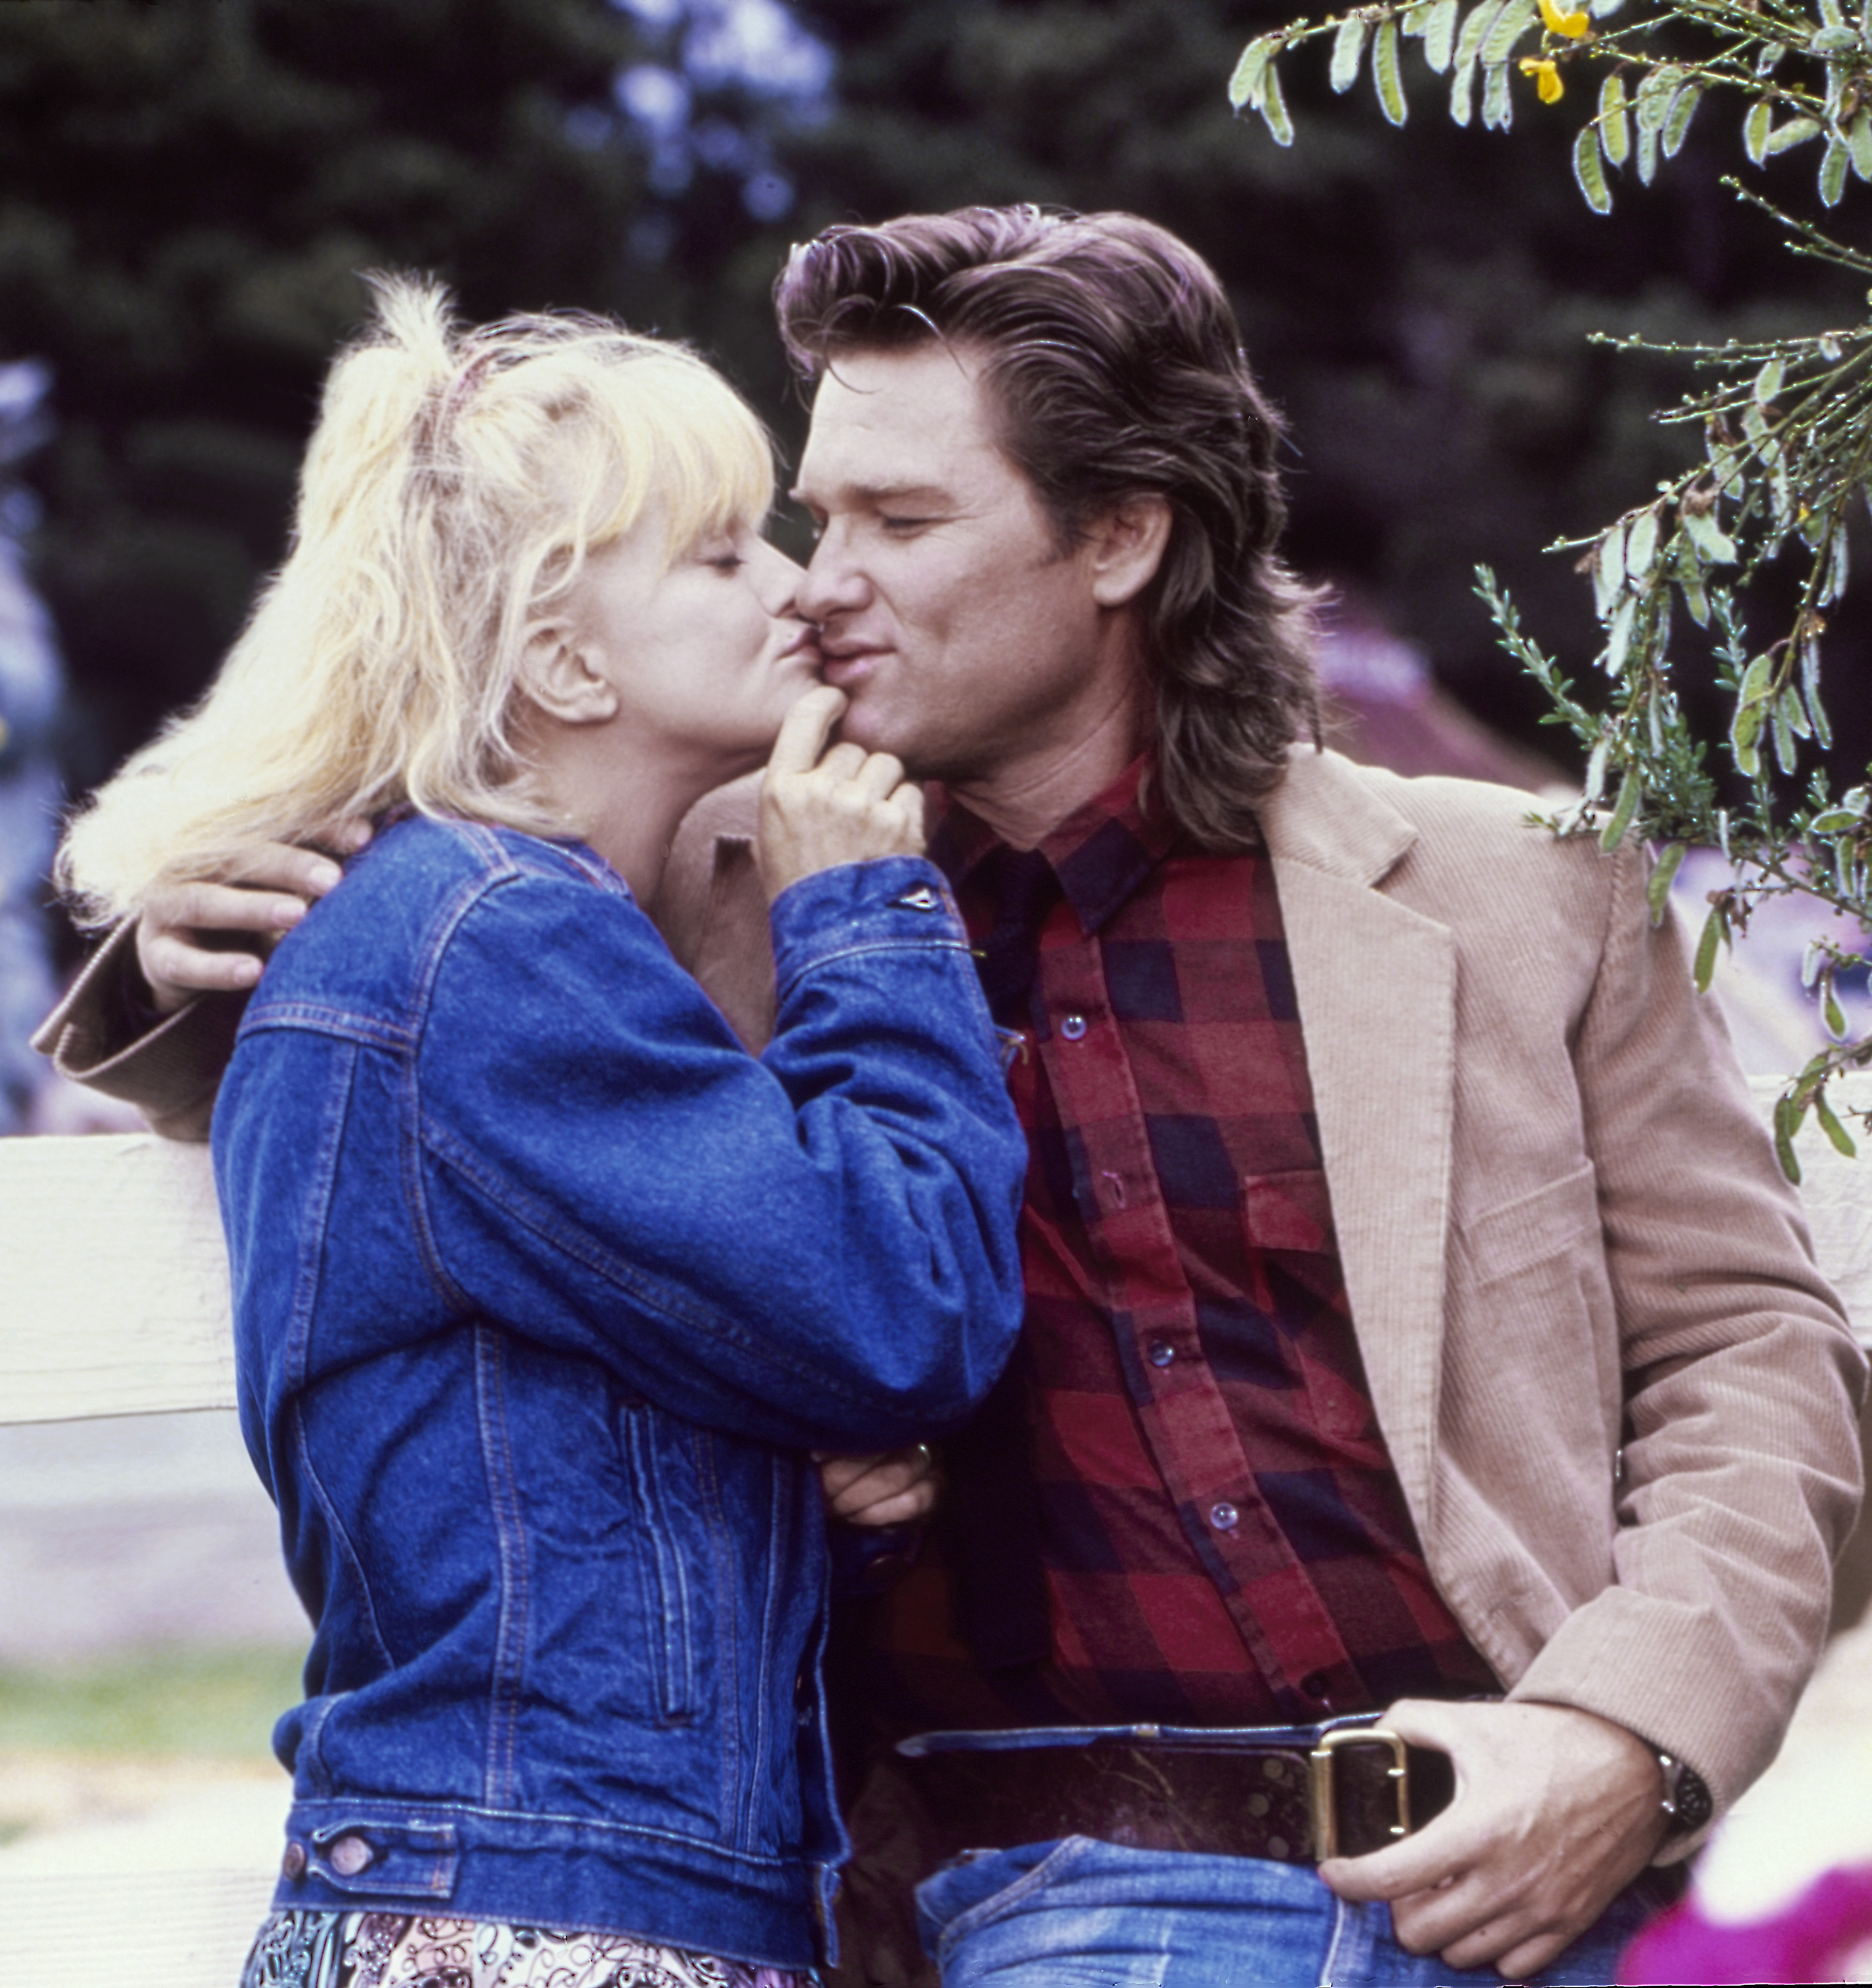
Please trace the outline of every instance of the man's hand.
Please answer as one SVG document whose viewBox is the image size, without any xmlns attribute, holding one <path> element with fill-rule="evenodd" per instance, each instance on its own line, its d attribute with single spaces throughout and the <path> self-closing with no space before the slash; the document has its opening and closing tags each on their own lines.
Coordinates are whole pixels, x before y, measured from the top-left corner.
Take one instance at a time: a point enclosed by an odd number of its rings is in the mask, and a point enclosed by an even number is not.
<svg viewBox="0 0 1872 1988">
<path fill-rule="evenodd" d="M 157 1012 L 169 1014 L 202 992 L 246 989 L 256 984 L 271 946 L 302 919 L 310 904 L 334 888 L 344 874 L 337 862 L 317 849 L 268 843 L 255 850 L 236 874 L 221 881 L 193 881 L 151 892 L 138 918 L 136 942 L 138 962 Z M 359 819 L 345 823 L 331 837 L 331 847 L 340 856 L 354 854 L 371 839 L 371 824 Z M 217 945 L 217 935 L 249 934 L 252 951 Z"/>
<path fill-rule="evenodd" d="M 878 1527 L 907 1524 L 927 1518 L 937 1502 L 940 1483 L 929 1445 L 919 1444 L 893 1452 L 862 1456 L 818 1458 L 828 1514 L 851 1524 Z"/>
<path fill-rule="evenodd" d="M 1446 1704 L 1406 1699 L 1390 1708 L 1383 1723 L 1410 1743 L 1447 1752 L 1454 1763 L 1457 1796 L 1449 1808 L 1401 1844 L 1356 1858 L 1335 1858 L 1320 1865 L 1320 1875 L 1335 1894 L 1350 1901 L 1389 1900 L 1396 1939 L 1413 1953 L 1437 1952 L 1452 1969 L 1493 1966 L 1512 1980 L 1538 1972 L 1595 1922 L 1615 1895 L 1650 1862 L 1666 1829 L 1660 1769 L 1654 1753 L 1627 1729 L 1578 1709 L 1536 1703 Z"/>
<path fill-rule="evenodd" d="M 868 754 L 855 745 L 841 742 L 824 751 L 826 739 L 848 703 L 843 693 L 828 685 L 806 691 L 789 710 L 774 749 L 763 786 L 758 833 L 758 863 L 770 902 L 801 878 L 836 865 L 893 854 L 922 854 L 925 844 L 921 790 L 904 781 L 902 763 L 889 754 Z"/>
</svg>

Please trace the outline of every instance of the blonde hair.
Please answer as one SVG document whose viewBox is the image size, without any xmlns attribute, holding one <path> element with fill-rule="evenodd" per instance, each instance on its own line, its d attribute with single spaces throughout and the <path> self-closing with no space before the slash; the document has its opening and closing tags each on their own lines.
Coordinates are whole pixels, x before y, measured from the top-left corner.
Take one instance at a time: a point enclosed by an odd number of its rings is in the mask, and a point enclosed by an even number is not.
<svg viewBox="0 0 1872 1988">
<path fill-rule="evenodd" d="M 416 279 L 377 277 L 373 324 L 333 366 L 303 468 L 292 547 L 205 697 L 128 761 L 67 828 L 57 878 L 82 921 L 98 925 L 133 912 L 157 886 L 234 871 L 261 841 L 317 842 L 347 816 L 380 816 L 397 806 L 560 833 L 567 827 L 533 790 L 509 731 L 526 627 L 576 583 L 588 554 L 658 512 L 672 560 L 706 535 L 762 520 L 772 501 L 773 458 L 765 431 L 724 380 L 687 350 L 582 314 L 527 315 L 467 331 L 454 324 L 445 291 Z"/>
</svg>

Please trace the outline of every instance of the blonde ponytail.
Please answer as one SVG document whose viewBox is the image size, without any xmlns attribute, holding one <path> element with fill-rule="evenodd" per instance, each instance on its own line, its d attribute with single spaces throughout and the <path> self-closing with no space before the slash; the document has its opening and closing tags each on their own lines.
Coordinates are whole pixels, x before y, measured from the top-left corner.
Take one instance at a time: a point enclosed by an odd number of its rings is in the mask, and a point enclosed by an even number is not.
<svg viewBox="0 0 1872 1988">
<path fill-rule="evenodd" d="M 772 499 L 771 452 L 760 424 L 716 374 L 686 350 L 582 315 L 537 314 L 464 333 L 453 324 L 445 292 L 414 279 L 374 278 L 374 320 L 362 340 L 333 364 L 303 467 L 292 547 L 205 698 L 131 758 L 69 825 L 58 859 L 57 880 L 83 922 L 97 925 L 134 911 L 154 888 L 189 878 L 237 874 L 242 856 L 262 841 L 316 842 L 351 814 L 378 817 L 399 806 L 553 833 L 567 829 L 533 790 L 509 732 L 526 627 L 576 580 L 589 553 L 658 512 L 672 558 L 705 532 L 762 519 Z"/>
</svg>

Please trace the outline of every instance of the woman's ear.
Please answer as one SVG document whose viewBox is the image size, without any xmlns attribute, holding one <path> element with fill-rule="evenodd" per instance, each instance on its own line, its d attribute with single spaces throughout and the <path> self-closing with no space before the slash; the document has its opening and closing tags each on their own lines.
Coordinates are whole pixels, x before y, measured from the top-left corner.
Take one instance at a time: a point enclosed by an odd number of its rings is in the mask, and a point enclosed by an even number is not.
<svg viewBox="0 0 1872 1988">
<path fill-rule="evenodd" d="M 1140 492 L 1121 502 L 1095 522 L 1088 534 L 1093 599 L 1102 607 L 1118 607 L 1130 603 L 1149 584 L 1161 566 L 1174 516 L 1170 499 L 1156 492 Z"/>
<path fill-rule="evenodd" d="M 565 725 L 583 725 L 606 722 L 616 715 L 620 705 L 618 692 L 601 668 L 597 656 L 569 620 L 560 617 L 536 623 L 527 631 L 518 674 L 518 689 L 540 712 Z"/>
</svg>

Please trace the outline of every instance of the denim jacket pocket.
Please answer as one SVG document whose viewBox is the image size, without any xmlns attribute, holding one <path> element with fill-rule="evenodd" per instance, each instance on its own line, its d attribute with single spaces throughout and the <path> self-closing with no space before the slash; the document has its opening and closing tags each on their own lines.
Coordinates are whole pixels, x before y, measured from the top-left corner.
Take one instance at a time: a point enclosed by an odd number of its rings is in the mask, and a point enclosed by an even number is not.
<svg viewBox="0 0 1872 1988">
<path fill-rule="evenodd" d="M 642 1629 L 651 1667 L 654 1709 L 661 1723 L 677 1723 L 691 1719 L 697 1709 L 689 1575 L 681 1545 L 672 1533 L 658 1433 L 661 1413 L 647 1404 L 626 1404 L 617 1412 L 620 1452 L 643 1523 L 644 1539 L 638 1562 L 642 1582 Z"/>
</svg>

